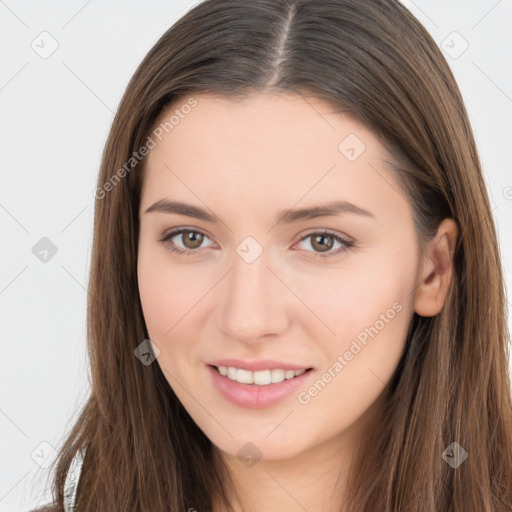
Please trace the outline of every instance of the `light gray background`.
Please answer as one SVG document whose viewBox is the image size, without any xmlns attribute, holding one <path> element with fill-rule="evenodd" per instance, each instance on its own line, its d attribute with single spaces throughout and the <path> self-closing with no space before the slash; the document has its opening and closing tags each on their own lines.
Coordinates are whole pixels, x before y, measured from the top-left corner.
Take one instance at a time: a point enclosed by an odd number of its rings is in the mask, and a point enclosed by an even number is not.
<svg viewBox="0 0 512 512">
<path fill-rule="evenodd" d="M 197 1 L 113 1 L 85 0 L 37 2 L 0 0 L 0 156 L 1 160 L 0 217 L 3 244 L 0 254 L 0 307 L 2 327 L 0 418 L 0 512 L 26 510 L 48 501 L 43 492 L 50 462 L 72 423 L 89 390 L 85 337 L 86 290 L 89 268 L 95 186 L 102 151 L 118 102 L 137 65 L 165 30 Z M 512 232 L 507 222 L 512 213 L 511 145 L 512 141 L 512 0 L 451 1 L 439 0 L 403 0 L 445 51 L 463 94 L 473 126 L 498 229 L 509 291 L 511 287 Z M 48 237 L 58 249 L 56 254 L 43 264 L 31 250 L 42 237 Z M 59 45 L 50 56 L 52 45 Z"/>
</svg>

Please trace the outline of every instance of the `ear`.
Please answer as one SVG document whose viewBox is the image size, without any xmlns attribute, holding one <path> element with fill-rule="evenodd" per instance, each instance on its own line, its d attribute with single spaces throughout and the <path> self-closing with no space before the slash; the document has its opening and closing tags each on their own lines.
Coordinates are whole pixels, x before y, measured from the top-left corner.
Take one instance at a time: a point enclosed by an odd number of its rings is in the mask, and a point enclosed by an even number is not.
<svg viewBox="0 0 512 512">
<path fill-rule="evenodd" d="M 449 287 L 453 271 L 453 257 L 456 245 L 458 233 L 457 225 L 454 220 L 450 218 L 446 218 L 440 224 L 436 236 L 427 245 L 418 285 L 415 297 L 414 310 L 419 316 L 429 317 L 437 315 L 442 310 Z"/>
</svg>

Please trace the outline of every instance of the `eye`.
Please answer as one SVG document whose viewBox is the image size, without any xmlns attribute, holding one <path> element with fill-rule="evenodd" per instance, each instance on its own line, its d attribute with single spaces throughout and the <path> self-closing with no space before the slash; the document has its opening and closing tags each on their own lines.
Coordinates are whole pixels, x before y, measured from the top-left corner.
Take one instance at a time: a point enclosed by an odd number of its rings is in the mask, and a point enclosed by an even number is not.
<svg viewBox="0 0 512 512">
<path fill-rule="evenodd" d="M 173 231 L 166 234 L 161 238 L 158 241 L 166 246 L 171 252 L 184 255 L 190 255 L 194 253 L 198 253 L 202 250 L 201 246 L 205 239 L 209 239 L 209 237 L 200 231 L 186 228 L 181 228 Z M 328 258 L 343 253 L 355 245 L 354 242 L 347 240 L 332 232 L 327 230 L 310 233 L 302 238 L 299 243 L 311 238 L 310 246 L 317 251 L 314 257 Z M 181 243 L 183 247 L 178 246 L 172 239 L 181 236 Z M 330 251 L 336 242 L 342 246 L 334 251 Z"/>
<path fill-rule="evenodd" d="M 310 238 L 310 246 L 320 251 L 313 255 L 315 257 L 327 258 L 330 257 L 335 256 L 344 252 L 355 245 L 354 242 L 345 239 L 334 233 L 324 229 L 323 231 L 310 233 L 301 239 L 300 242 Z M 335 242 L 341 244 L 341 248 L 332 252 L 328 252 L 334 245 Z M 334 240 L 330 242 L 327 240 Z"/>
<path fill-rule="evenodd" d="M 200 252 L 200 247 L 205 238 L 209 238 L 203 233 L 196 230 L 182 228 L 171 232 L 164 235 L 164 236 L 158 240 L 167 247 L 172 252 L 180 254 L 191 254 Z M 180 235 L 182 235 L 181 240 L 184 247 L 179 247 L 172 239 Z"/>
</svg>

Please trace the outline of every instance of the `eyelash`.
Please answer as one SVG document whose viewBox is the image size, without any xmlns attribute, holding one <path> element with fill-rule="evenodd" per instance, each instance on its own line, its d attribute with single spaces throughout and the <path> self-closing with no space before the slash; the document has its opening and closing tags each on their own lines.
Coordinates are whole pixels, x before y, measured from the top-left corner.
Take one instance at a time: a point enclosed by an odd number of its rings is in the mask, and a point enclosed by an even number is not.
<svg viewBox="0 0 512 512">
<path fill-rule="evenodd" d="M 344 239 L 335 233 L 328 230 L 320 230 L 322 231 L 309 233 L 299 240 L 299 242 L 316 235 L 326 236 L 333 239 L 337 242 L 343 244 L 343 247 L 334 252 L 324 254 L 316 252 L 313 257 L 327 258 L 335 256 L 345 252 L 356 245 L 354 242 Z M 178 248 L 174 245 L 168 245 L 169 240 L 185 232 L 198 233 L 208 238 L 209 238 L 206 234 L 198 230 L 194 230 L 185 228 L 181 228 L 165 234 L 158 241 L 166 246 L 170 252 L 171 252 L 183 255 L 189 255 L 193 253 L 198 253 L 202 249 L 194 249 L 196 250 Z"/>
</svg>

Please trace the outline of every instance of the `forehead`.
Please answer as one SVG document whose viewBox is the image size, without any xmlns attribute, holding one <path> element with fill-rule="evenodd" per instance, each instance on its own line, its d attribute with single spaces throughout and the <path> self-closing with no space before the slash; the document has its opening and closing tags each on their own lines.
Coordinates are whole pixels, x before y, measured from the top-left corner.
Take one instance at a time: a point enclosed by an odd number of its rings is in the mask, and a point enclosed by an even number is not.
<svg viewBox="0 0 512 512">
<path fill-rule="evenodd" d="M 347 114 L 319 99 L 292 93 L 253 94 L 243 99 L 231 99 L 210 94 L 195 95 L 175 102 L 161 113 L 152 132 L 157 131 L 158 142 L 165 142 L 152 151 L 149 159 L 153 160 L 167 149 L 194 148 L 196 156 L 208 152 L 208 157 L 218 153 L 223 160 L 231 156 L 241 158 L 245 155 L 253 156 L 253 150 L 258 153 L 258 159 L 268 157 L 273 160 L 285 155 L 290 162 L 297 156 L 314 154 L 317 158 L 328 159 L 338 158 L 340 152 L 339 143 L 352 134 L 359 147 L 371 152 L 384 151 L 378 140 L 363 125 Z"/>
<path fill-rule="evenodd" d="M 169 195 L 198 200 L 215 197 L 217 206 L 227 201 L 232 205 L 248 208 L 253 204 L 255 208 L 274 202 L 281 208 L 290 208 L 300 201 L 311 203 L 324 200 L 345 199 L 359 203 L 363 207 L 385 199 L 387 194 L 397 196 L 398 186 L 393 185 L 389 170 L 384 169 L 383 159 L 391 158 L 379 140 L 361 123 L 322 100 L 289 93 L 283 94 L 260 94 L 234 100 L 207 94 L 196 95 L 182 99 L 163 111 L 154 126 L 152 138 L 156 144 L 147 157 L 141 209 Z"/>
</svg>

